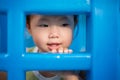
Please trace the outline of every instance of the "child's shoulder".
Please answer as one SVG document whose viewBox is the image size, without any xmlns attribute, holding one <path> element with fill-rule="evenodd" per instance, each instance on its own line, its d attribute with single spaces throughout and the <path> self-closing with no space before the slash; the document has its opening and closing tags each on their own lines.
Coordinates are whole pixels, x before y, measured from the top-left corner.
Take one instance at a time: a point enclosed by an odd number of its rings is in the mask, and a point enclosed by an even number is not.
<svg viewBox="0 0 120 80">
<path fill-rule="evenodd" d="M 26 80 L 38 80 L 38 78 L 34 75 L 32 71 L 28 71 L 27 73 L 26 71 Z"/>
<path fill-rule="evenodd" d="M 26 52 L 33 52 L 35 48 L 36 47 L 29 47 L 31 48 L 26 48 Z"/>
</svg>

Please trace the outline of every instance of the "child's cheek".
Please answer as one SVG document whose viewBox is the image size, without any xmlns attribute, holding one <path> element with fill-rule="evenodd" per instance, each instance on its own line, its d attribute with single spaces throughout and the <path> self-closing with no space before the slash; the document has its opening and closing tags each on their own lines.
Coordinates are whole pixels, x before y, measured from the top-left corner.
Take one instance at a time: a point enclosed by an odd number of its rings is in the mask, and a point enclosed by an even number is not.
<svg viewBox="0 0 120 80">
<path fill-rule="evenodd" d="M 70 36 L 71 37 L 66 37 L 66 39 L 65 39 L 63 44 L 65 48 L 68 48 L 70 45 L 72 41 L 72 37 Z"/>
</svg>

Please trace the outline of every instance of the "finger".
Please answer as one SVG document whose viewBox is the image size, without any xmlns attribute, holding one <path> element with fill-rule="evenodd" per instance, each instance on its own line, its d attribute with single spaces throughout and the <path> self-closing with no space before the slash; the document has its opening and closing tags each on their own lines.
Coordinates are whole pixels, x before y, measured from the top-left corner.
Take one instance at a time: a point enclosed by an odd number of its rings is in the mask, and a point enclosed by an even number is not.
<svg viewBox="0 0 120 80">
<path fill-rule="evenodd" d="M 50 52 L 55 53 L 57 53 L 57 51 L 58 50 L 54 49 Z"/>
<path fill-rule="evenodd" d="M 64 50 L 64 54 L 65 52 L 66 54 L 70 52 L 69 51 L 68 48 L 65 48 Z"/>
<path fill-rule="evenodd" d="M 79 80 L 79 79 L 78 75 L 70 74 L 69 75 L 65 75 L 64 78 L 66 80 Z"/>
<path fill-rule="evenodd" d="M 63 53 L 64 52 L 63 47 L 61 47 L 58 49 L 58 53 Z"/>
<path fill-rule="evenodd" d="M 71 53 L 74 51 L 71 49 L 69 49 L 68 52 Z"/>
</svg>

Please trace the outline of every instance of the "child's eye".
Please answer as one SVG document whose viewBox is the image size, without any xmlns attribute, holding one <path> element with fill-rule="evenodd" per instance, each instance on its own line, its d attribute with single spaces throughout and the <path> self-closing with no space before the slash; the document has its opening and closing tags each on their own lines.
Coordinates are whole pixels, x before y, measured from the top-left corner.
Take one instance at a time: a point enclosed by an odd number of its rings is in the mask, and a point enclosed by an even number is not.
<svg viewBox="0 0 120 80">
<path fill-rule="evenodd" d="M 63 27 L 66 27 L 70 25 L 67 23 L 62 24 Z"/>
<path fill-rule="evenodd" d="M 41 24 L 37 26 L 41 27 L 48 27 L 48 25 L 46 24 Z"/>
</svg>

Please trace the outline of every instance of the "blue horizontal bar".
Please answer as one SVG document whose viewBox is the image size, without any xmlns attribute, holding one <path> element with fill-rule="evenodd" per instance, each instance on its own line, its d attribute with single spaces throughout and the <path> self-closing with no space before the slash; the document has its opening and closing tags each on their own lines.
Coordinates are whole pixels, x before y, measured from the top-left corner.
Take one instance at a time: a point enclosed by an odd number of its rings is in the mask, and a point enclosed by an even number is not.
<svg viewBox="0 0 120 80">
<path fill-rule="evenodd" d="M 28 54 L 23 54 L 20 56 L 12 57 L 10 54 L 0 55 L 0 70 L 8 71 L 12 69 L 15 69 L 24 70 L 22 71 L 27 70 L 89 70 L 91 65 L 91 54 L 87 53 L 73 54 L 41 54 L 37 53 L 39 54 L 35 53 L 31 54 L 26 53 Z M 9 65 L 9 69 L 8 67 Z"/>
<path fill-rule="evenodd" d="M 22 61 L 24 65 L 22 67 L 26 70 L 88 70 L 90 69 L 91 61 L 91 54 L 86 53 L 74 54 L 36 54 L 32 53 L 34 54 L 25 54 L 23 58 L 23 61 Z"/>
<path fill-rule="evenodd" d="M 67 13 L 72 14 L 77 14 L 83 12 L 90 12 L 90 0 L 53 0 L 55 1 L 49 0 L 9 0 L 11 1 L 7 0 L 0 0 L 0 10 L 10 10 L 8 9 L 15 10 L 20 10 L 28 12 L 39 12 L 45 14 L 45 13 L 50 14 L 54 14 L 52 13 L 57 14 L 63 14 L 61 13 L 65 14 L 65 13 L 69 14 Z"/>
</svg>

